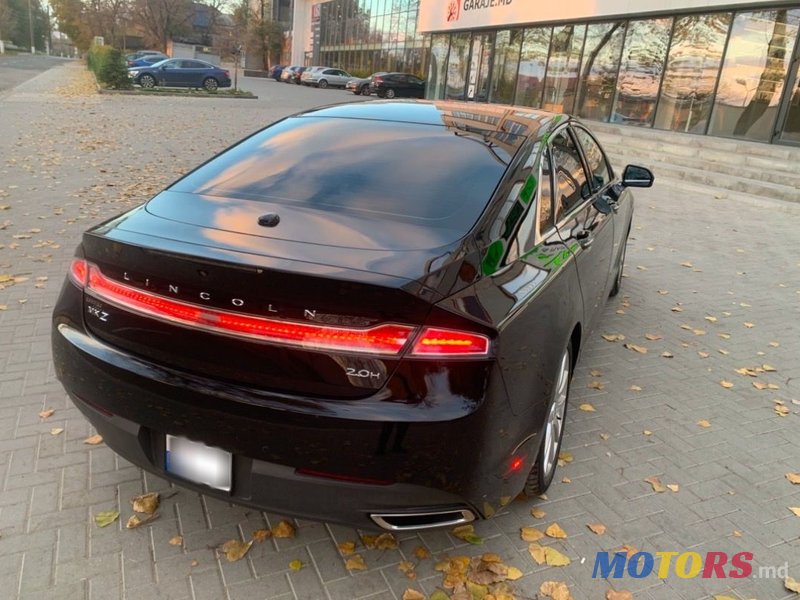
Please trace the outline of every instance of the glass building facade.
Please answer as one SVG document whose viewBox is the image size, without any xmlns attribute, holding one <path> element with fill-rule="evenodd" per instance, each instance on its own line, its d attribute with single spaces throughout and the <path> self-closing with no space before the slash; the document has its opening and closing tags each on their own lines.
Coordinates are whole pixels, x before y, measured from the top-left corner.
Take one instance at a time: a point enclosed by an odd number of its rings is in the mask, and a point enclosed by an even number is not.
<svg viewBox="0 0 800 600">
<path fill-rule="evenodd" d="M 515 104 L 574 114 L 587 119 L 644 127 L 769 142 L 800 144 L 800 43 L 800 3 L 766 9 L 747 8 L 682 14 L 635 16 L 614 20 L 506 27 L 421 35 L 417 31 L 418 0 L 334 0 L 321 5 L 319 63 L 363 73 L 378 71 L 406 71 L 427 79 L 427 98 Z"/>
<path fill-rule="evenodd" d="M 318 48 L 315 47 L 311 63 L 323 65 L 334 66 L 359 75 L 366 75 L 379 71 L 399 71 L 411 73 L 423 78 L 426 71 L 426 41 L 423 35 L 417 32 L 417 19 L 420 0 L 333 0 L 319 5 L 320 17 Z"/>
</svg>

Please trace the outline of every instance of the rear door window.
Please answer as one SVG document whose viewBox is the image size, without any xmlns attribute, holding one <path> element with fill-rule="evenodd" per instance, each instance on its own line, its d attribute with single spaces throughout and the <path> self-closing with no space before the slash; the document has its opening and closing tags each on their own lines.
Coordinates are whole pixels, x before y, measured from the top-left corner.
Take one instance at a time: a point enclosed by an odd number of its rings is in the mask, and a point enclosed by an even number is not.
<svg viewBox="0 0 800 600">
<path fill-rule="evenodd" d="M 550 146 L 554 173 L 556 212 L 558 219 L 570 212 L 576 207 L 591 196 L 591 193 L 579 150 L 566 126 L 558 132 L 552 139 Z"/>
<path fill-rule="evenodd" d="M 590 133 L 581 127 L 573 127 L 573 130 L 583 150 L 585 158 L 591 173 L 592 187 L 594 191 L 598 191 L 610 183 L 613 177 L 613 173 L 605 155 L 599 145 Z"/>
</svg>

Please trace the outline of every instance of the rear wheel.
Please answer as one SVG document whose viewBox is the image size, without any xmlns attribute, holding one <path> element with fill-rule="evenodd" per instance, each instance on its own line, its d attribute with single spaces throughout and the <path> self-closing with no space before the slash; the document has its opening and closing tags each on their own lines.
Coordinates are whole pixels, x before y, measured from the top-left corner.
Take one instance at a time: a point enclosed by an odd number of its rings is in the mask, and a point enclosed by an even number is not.
<svg viewBox="0 0 800 600">
<path fill-rule="evenodd" d="M 155 87 L 156 83 L 155 79 L 152 75 L 148 74 L 143 74 L 139 79 L 139 83 L 142 88 L 150 89 Z"/>
<path fill-rule="evenodd" d="M 216 79 L 212 77 L 208 77 L 203 80 L 203 88 L 208 91 L 215 91 L 218 89 L 219 85 Z"/>
<path fill-rule="evenodd" d="M 557 465 L 563 435 L 572 366 L 572 349 L 570 344 L 565 350 L 559 363 L 553 397 L 548 407 L 543 435 L 537 458 L 527 479 L 524 490 L 527 495 L 539 495 L 546 491 L 553 479 Z"/>
<path fill-rule="evenodd" d="M 328 87 L 328 82 L 325 80 L 323 79 L 318 82 L 318 87 L 322 89 L 324 89 Z"/>
<path fill-rule="evenodd" d="M 366 96 L 370 96 L 371 92 L 370 91 L 369 85 L 363 85 L 361 89 L 361 95 Z"/>
<path fill-rule="evenodd" d="M 389 88 L 389 89 L 386 90 L 385 95 L 386 98 L 390 99 L 394 98 L 396 94 L 394 89 Z"/>
</svg>

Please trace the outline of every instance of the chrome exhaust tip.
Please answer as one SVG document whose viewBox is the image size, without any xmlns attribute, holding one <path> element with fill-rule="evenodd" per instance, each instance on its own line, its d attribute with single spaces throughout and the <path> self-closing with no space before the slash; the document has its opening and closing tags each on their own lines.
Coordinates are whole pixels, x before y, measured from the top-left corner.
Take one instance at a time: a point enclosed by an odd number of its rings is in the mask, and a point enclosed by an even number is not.
<svg viewBox="0 0 800 600">
<path fill-rule="evenodd" d="M 370 514 L 370 518 L 381 528 L 392 531 L 418 530 L 449 526 L 454 526 L 468 523 L 476 519 L 475 513 L 468 509 L 449 509 L 445 510 L 393 513 L 376 513 Z"/>
</svg>

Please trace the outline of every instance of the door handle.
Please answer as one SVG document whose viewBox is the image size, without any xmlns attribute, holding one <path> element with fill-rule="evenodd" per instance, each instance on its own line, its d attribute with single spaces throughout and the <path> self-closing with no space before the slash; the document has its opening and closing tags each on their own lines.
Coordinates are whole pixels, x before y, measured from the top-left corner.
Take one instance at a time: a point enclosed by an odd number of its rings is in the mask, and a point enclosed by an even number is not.
<svg viewBox="0 0 800 600">
<path fill-rule="evenodd" d="M 587 248 L 591 246 L 594 240 L 594 236 L 592 236 L 589 230 L 584 229 L 578 232 L 575 236 L 582 248 Z"/>
</svg>

